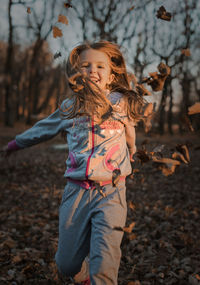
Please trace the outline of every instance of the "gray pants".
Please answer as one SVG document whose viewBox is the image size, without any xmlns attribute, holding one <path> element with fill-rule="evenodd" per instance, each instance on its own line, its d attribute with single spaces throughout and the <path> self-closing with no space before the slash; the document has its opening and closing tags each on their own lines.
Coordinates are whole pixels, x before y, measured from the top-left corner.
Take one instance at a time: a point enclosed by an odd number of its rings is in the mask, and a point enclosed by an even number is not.
<svg viewBox="0 0 200 285">
<path fill-rule="evenodd" d="M 91 285 L 110 285 L 117 284 L 118 271 L 120 262 L 121 254 L 120 246 L 124 232 L 113 229 L 115 227 L 124 227 L 126 219 L 127 209 L 125 193 L 125 182 L 119 182 L 116 188 L 109 185 L 102 187 L 102 191 L 106 194 L 105 198 L 98 189 L 87 190 L 69 181 L 65 188 L 60 208 L 59 223 L 59 236 L 58 249 L 55 258 L 59 271 L 65 276 L 78 276 L 78 282 L 85 279 L 90 275 Z M 89 273 L 84 261 L 89 254 Z"/>
</svg>

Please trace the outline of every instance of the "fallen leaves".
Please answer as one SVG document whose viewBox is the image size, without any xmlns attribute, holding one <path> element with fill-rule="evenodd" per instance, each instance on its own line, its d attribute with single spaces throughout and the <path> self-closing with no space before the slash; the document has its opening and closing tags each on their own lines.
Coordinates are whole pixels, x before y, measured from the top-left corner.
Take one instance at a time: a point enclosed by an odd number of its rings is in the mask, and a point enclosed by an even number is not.
<svg viewBox="0 0 200 285">
<path fill-rule="evenodd" d="M 191 164 L 181 162 L 175 175 L 163 176 L 152 163 L 151 156 L 168 157 L 175 152 L 180 152 L 185 143 L 180 143 L 174 146 L 171 140 L 174 138 L 168 138 L 168 142 L 158 142 L 156 136 L 143 141 L 141 148 L 143 155 L 150 159 L 143 163 L 141 168 L 134 169 L 135 178 L 127 180 L 127 195 L 128 209 L 127 226 L 119 229 L 125 233 L 122 244 L 122 256 L 119 274 L 119 285 L 137 282 L 147 285 L 156 284 L 189 284 L 189 277 L 191 282 L 199 281 L 199 263 L 200 234 L 199 221 L 200 217 L 199 204 L 199 164 L 200 154 L 199 150 L 193 150 L 190 156 Z M 58 212 L 62 191 L 66 182 L 63 176 L 65 165 L 63 159 L 63 152 L 51 150 L 47 143 L 28 149 L 22 152 L 15 157 L 11 157 L 10 166 L 1 164 L 0 181 L 0 199 L 5 202 L 0 205 L 1 228 L 0 235 L 1 244 L 0 251 L 1 268 L 0 273 L 0 284 L 53 284 L 58 285 L 62 283 L 57 274 L 57 268 L 53 257 L 57 249 L 58 231 Z M 137 157 L 136 163 L 142 164 Z M 70 285 L 70 279 L 64 283 Z"/>
<path fill-rule="evenodd" d="M 164 6 L 161 6 L 157 11 L 157 16 L 156 14 L 157 18 L 167 21 L 171 21 L 171 17 L 172 17 L 170 12 L 167 12 Z"/>
</svg>

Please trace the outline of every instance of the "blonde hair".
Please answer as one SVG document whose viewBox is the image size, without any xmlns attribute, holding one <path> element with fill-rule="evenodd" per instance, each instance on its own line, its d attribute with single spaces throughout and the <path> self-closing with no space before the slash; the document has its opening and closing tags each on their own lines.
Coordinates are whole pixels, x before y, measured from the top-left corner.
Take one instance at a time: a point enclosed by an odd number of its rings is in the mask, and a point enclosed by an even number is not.
<svg viewBox="0 0 200 285">
<path fill-rule="evenodd" d="M 143 104 L 143 99 L 130 85 L 128 73 L 127 73 L 125 61 L 118 45 L 114 43 L 106 41 L 98 41 L 100 42 L 88 43 L 84 43 L 74 48 L 70 54 L 66 66 L 66 72 L 69 90 L 68 97 L 73 97 L 74 101 L 74 105 L 73 108 L 68 108 L 67 117 L 72 118 L 76 116 L 85 114 L 90 115 L 94 115 L 101 120 L 108 118 L 112 113 L 113 108 L 111 103 L 106 96 L 105 92 L 102 92 L 95 83 L 81 73 L 79 64 L 80 60 L 80 55 L 84 50 L 92 49 L 104 52 L 108 56 L 110 63 L 111 74 L 113 74 L 114 78 L 111 83 L 107 86 L 110 92 L 119 92 L 123 94 L 126 101 L 127 113 L 129 118 L 138 121 L 141 116 L 141 111 Z M 97 88 L 91 88 L 91 82 Z M 62 112 L 63 115 L 65 112 Z"/>
</svg>

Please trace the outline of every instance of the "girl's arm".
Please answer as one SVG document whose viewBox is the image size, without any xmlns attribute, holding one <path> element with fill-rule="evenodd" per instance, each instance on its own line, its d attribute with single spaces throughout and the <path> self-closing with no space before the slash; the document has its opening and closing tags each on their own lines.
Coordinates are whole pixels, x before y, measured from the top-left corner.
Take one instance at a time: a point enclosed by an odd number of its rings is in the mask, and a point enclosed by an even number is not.
<svg viewBox="0 0 200 285">
<path fill-rule="evenodd" d="M 134 161 L 133 156 L 136 152 L 137 148 L 136 147 L 136 139 L 135 128 L 135 124 L 131 122 L 130 121 L 130 120 L 127 121 L 129 122 L 125 124 L 126 141 L 126 143 L 127 143 L 130 155 L 130 161 L 132 162 Z"/>
<path fill-rule="evenodd" d="M 20 148 L 25 148 L 48 140 L 52 138 L 58 134 L 62 129 L 63 125 L 63 120 L 61 120 L 59 113 L 59 109 L 56 110 L 56 111 L 46 118 L 38 122 L 32 127 L 21 134 L 17 135 L 15 139 L 16 143 L 16 145 Z"/>
<path fill-rule="evenodd" d="M 15 140 L 9 142 L 7 146 L 6 146 L 0 151 L 8 155 L 14 151 L 31 146 L 50 139 L 57 135 L 60 131 L 62 131 L 64 126 L 67 127 L 66 124 L 67 124 L 67 120 L 63 120 L 60 118 L 59 109 L 56 110 L 56 111 L 46 118 L 37 122 L 34 126 L 22 133 L 16 136 Z"/>
</svg>

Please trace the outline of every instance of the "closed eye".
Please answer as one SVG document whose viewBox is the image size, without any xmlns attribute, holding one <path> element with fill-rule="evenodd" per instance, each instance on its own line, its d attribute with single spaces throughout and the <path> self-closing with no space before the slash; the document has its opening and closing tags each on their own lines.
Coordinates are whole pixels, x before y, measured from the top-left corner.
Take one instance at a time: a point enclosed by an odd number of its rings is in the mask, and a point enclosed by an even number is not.
<svg viewBox="0 0 200 285">
<path fill-rule="evenodd" d="M 85 64 L 81 65 L 81 68 L 85 68 L 89 67 L 89 64 Z"/>
</svg>

